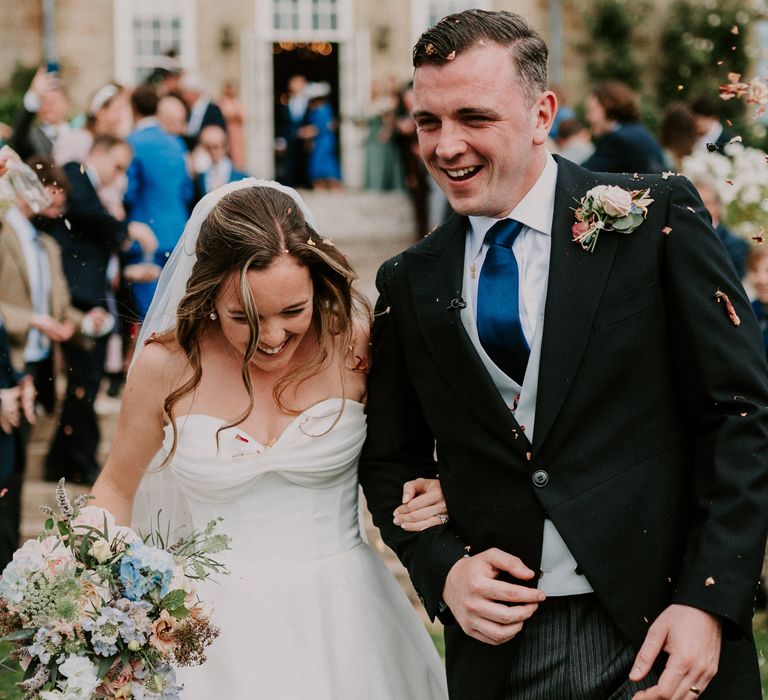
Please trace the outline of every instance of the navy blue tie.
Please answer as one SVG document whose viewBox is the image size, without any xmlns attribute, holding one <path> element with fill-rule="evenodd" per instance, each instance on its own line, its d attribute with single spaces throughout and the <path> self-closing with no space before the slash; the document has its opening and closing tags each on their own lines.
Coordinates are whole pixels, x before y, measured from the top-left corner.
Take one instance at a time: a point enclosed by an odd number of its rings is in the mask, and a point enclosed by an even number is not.
<svg viewBox="0 0 768 700">
<path fill-rule="evenodd" d="M 530 351 L 521 326 L 519 308 L 519 275 L 517 262 L 511 248 L 524 224 L 512 219 L 504 219 L 493 225 L 486 235 L 486 241 L 489 246 L 481 271 L 478 286 L 477 313 L 477 327 L 481 344 L 494 363 L 510 377 L 522 385 Z"/>
</svg>

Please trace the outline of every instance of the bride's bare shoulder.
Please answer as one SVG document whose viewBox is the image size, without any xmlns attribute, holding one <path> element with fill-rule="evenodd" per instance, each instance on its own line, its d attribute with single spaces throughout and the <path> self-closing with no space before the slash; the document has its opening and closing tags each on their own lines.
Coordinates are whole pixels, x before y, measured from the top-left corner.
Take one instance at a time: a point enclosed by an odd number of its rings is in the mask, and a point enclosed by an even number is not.
<svg viewBox="0 0 768 700">
<path fill-rule="evenodd" d="M 145 385 L 152 388 L 165 390 L 182 380 L 191 370 L 188 358 L 182 349 L 175 340 L 170 339 L 166 340 L 152 340 L 146 343 L 141 349 L 137 349 L 138 355 L 132 365 L 129 374 L 129 378 L 135 384 Z"/>
</svg>

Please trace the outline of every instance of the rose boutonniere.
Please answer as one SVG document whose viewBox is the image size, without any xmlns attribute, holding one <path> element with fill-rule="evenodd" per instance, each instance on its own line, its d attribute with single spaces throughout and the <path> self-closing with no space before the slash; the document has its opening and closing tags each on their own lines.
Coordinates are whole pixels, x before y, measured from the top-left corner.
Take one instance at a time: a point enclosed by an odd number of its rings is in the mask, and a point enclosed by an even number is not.
<svg viewBox="0 0 768 700">
<path fill-rule="evenodd" d="M 640 225 L 647 215 L 647 208 L 654 200 L 648 196 L 651 189 L 630 191 L 614 185 L 600 185 L 589 190 L 580 201 L 579 207 L 575 209 L 576 222 L 571 228 L 574 241 L 580 244 L 585 251 L 593 252 L 601 230 L 608 230 L 626 234 L 631 233 Z"/>
</svg>

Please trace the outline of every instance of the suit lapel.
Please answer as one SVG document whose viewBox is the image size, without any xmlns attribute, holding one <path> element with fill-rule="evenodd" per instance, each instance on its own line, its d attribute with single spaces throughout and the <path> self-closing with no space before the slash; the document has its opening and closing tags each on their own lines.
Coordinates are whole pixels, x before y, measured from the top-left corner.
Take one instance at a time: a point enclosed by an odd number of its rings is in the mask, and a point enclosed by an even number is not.
<svg viewBox="0 0 768 700">
<path fill-rule="evenodd" d="M 411 249 L 404 254 L 404 264 L 412 295 L 416 316 L 424 338 L 437 366 L 447 382 L 472 412 L 502 439 L 523 454 L 531 449 L 529 441 L 519 427 L 495 386 L 476 351 L 461 321 L 460 310 L 451 306 L 452 301 L 462 299 L 465 234 L 468 220 L 464 217 L 454 216 L 446 224 L 415 249 Z"/>
<path fill-rule="evenodd" d="M 593 253 L 586 252 L 572 240 L 571 227 L 575 221 L 574 210 L 587 190 L 600 183 L 595 176 L 563 159 L 558 159 L 558 174 L 552 230 L 552 242 L 536 404 L 536 418 L 533 444 L 535 452 L 540 448 L 552 427 L 572 384 L 583 356 L 594 317 L 612 266 L 618 242 L 618 235 L 602 232 Z"/>
</svg>

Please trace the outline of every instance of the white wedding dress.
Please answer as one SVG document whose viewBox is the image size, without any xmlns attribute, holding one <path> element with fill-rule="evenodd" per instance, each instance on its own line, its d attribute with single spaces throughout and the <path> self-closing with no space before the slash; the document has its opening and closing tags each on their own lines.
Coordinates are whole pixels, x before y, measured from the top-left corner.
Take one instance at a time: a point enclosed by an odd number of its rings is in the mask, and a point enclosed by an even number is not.
<svg viewBox="0 0 768 700">
<path fill-rule="evenodd" d="M 201 585 L 200 596 L 214 607 L 214 621 L 222 633 L 209 649 L 204 666 L 179 670 L 178 679 L 184 683 L 183 700 L 427 700 L 447 698 L 444 669 L 429 637 L 393 576 L 361 537 L 358 513 L 357 462 L 365 435 L 365 417 L 362 405 L 352 400 L 329 399 L 316 404 L 295 418 L 271 447 L 265 447 L 237 427 L 220 431 L 223 420 L 196 413 L 178 419 L 178 446 L 168 469 L 185 501 L 194 526 L 199 529 L 216 516 L 224 519 L 219 529 L 232 537 L 231 550 L 220 556 L 232 573 Z M 166 427 L 165 450 L 171 447 L 171 429 Z"/>
</svg>

